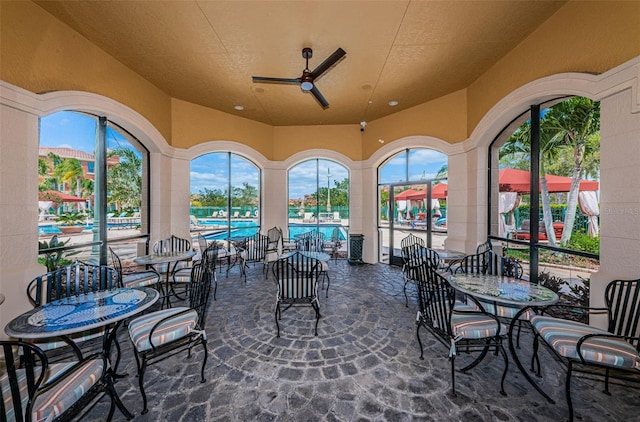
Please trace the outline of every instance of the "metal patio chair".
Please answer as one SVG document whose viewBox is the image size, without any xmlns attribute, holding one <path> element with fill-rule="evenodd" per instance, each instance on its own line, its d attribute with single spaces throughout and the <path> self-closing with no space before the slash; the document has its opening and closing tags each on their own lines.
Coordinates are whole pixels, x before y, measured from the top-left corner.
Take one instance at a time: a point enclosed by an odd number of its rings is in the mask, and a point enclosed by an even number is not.
<svg viewBox="0 0 640 422">
<path fill-rule="evenodd" d="M 609 283 L 604 291 L 606 307 L 602 308 L 590 307 L 577 307 L 569 305 L 556 304 L 543 308 L 540 315 L 534 315 L 530 321 L 534 334 L 531 370 L 536 366 L 536 372 L 540 376 L 540 363 L 538 352 L 540 341 L 548 347 L 559 360 L 566 364 L 567 370 L 565 386 L 565 393 L 569 414 L 569 420 L 573 421 L 574 413 L 571 390 L 571 379 L 576 366 L 583 372 L 604 377 L 605 394 L 609 394 L 610 378 L 618 378 L 638 383 L 637 375 L 640 367 L 640 279 L 638 280 L 615 280 Z M 578 322 L 545 315 L 551 308 L 577 309 L 592 313 L 606 313 L 608 322 L 606 330 Z M 551 400 L 544 392 L 537 388 L 547 399 Z"/>
<path fill-rule="evenodd" d="M 138 381 L 143 401 L 142 415 L 148 412 L 146 395 L 144 385 L 144 376 L 147 366 L 161 361 L 187 349 L 189 358 L 191 354 L 191 349 L 198 344 L 203 344 L 204 354 L 201 369 L 201 383 L 205 382 L 204 371 L 207 359 L 206 334 L 204 330 L 204 325 L 211 285 L 210 271 L 199 261 L 191 269 L 191 274 L 189 286 L 189 307 L 174 307 L 145 314 L 130 321 L 128 328 L 130 338 L 132 342 L 138 371 Z"/>
</svg>

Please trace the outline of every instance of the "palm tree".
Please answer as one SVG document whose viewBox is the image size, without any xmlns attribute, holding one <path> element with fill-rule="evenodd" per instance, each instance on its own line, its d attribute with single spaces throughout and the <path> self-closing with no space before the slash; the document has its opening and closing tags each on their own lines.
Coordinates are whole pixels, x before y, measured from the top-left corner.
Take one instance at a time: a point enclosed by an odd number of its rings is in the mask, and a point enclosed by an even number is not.
<svg viewBox="0 0 640 422">
<path fill-rule="evenodd" d="M 571 151 L 573 165 L 571 171 L 572 182 L 567 201 L 567 210 L 564 222 L 563 234 L 560 240 L 561 244 L 567 244 L 571 237 L 576 212 L 579 184 L 585 163 L 590 163 L 586 170 L 593 174 L 596 160 L 591 159 L 599 152 L 599 103 L 583 97 L 575 97 L 564 101 L 550 108 L 541 120 L 540 141 L 540 177 L 541 197 L 543 209 L 543 217 L 550 245 L 555 246 L 555 234 L 553 230 L 553 218 L 551 213 L 548 188 L 545 176 L 546 172 L 545 163 L 553 163 L 558 161 L 560 155 L 568 149 Z M 530 152 L 530 123 L 528 120 L 514 132 L 501 150 L 501 157 L 509 156 L 512 161 L 528 167 Z"/>
<path fill-rule="evenodd" d="M 584 97 L 573 97 L 552 107 L 545 117 L 542 130 L 549 133 L 551 137 L 550 143 L 560 146 L 568 146 L 573 152 L 573 167 L 571 177 L 571 185 L 567 200 L 567 210 L 564 222 L 564 227 L 561 239 L 561 244 L 567 244 L 571 237 L 578 201 L 579 185 L 586 157 L 590 156 L 595 150 L 599 150 L 599 143 L 595 144 L 593 140 L 595 134 L 599 133 L 600 127 L 600 103 Z"/>
<path fill-rule="evenodd" d="M 80 184 L 84 174 L 82 167 L 79 160 L 74 158 L 67 158 L 56 164 L 55 163 L 53 173 L 54 177 L 62 183 L 60 184 L 68 184 L 71 190 L 77 189 Z"/>
<path fill-rule="evenodd" d="M 117 204 L 119 210 L 123 207 L 139 208 L 141 204 L 142 178 L 142 159 L 139 153 L 129 148 L 120 147 L 109 151 L 108 157 L 118 156 L 120 158 L 119 163 L 108 170 L 108 189 L 109 195 L 108 202 Z"/>
</svg>

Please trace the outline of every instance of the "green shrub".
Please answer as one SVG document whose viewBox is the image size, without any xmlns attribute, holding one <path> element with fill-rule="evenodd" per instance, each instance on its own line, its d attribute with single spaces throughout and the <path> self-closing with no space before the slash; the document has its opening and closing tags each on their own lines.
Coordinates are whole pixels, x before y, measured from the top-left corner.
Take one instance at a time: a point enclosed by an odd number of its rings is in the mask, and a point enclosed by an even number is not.
<svg viewBox="0 0 640 422">
<path fill-rule="evenodd" d="M 568 248 L 574 250 L 591 253 L 599 254 L 600 246 L 600 241 L 599 237 L 591 237 L 587 234 L 582 231 L 577 232 L 573 232 L 570 240 L 569 241 Z"/>
</svg>

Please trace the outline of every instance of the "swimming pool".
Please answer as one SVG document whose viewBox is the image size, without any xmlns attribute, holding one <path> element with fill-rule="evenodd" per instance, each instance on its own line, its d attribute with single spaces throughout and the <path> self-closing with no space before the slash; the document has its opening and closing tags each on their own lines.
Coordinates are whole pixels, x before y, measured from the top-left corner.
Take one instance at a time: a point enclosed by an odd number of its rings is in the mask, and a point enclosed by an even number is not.
<svg viewBox="0 0 640 422">
<path fill-rule="evenodd" d="M 298 235 L 314 230 L 319 230 L 319 232 L 323 233 L 326 239 L 330 239 L 333 233 L 334 227 L 340 227 L 340 240 L 347 240 L 347 230 L 343 227 L 335 225 L 323 225 L 319 227 L 314 225 L 302 224 L 289 224 L 289 236 L 292 238 Z M 255 226 L 255 222 L 241 221 L 232 221 L 232 227 L 230 233 L 230 237 L 249 237 L 255 235 L 258 231 L 259 227 Z M 227 230 L 223 229 L 227 226 L 221 225 L 221 232 L 205 234 L 204 237 L 210 240 L 219 240 L 228 238 Z M 254 227 L 247 227 L 252 225 Z"/>
</svg>

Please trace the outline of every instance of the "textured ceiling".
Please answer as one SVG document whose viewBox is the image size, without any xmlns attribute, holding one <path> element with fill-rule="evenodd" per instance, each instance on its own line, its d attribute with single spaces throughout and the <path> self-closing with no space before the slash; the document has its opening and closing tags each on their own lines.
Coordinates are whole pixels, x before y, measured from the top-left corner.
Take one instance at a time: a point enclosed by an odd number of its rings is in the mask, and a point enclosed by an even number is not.
<svg viewBox="0 0 640 422">
<path fill-rule="evenodd" d="M 376 119 L 467 87 L 563 5 L 564 1 L 215 1 L 208 0 L 154 1 L 47 1 L 35 2 L 172 97 L 272 125 L 352 124 Z M 347 52 L 346 57 L 315 82 L 330 105 L 324 110 L 311 94 L 294 85 L 253 83 L 251 76 L 298 78 L 306 65 L 300 50 L 307 46 L 314 50 L 308 67 L 312 70 L 339 47 Z M 387 105 L 392 99 L 400 103 L 394 107 Z M 245 106 L 243 111 L 234 110 L 235 105 Z"/>
</svg>

